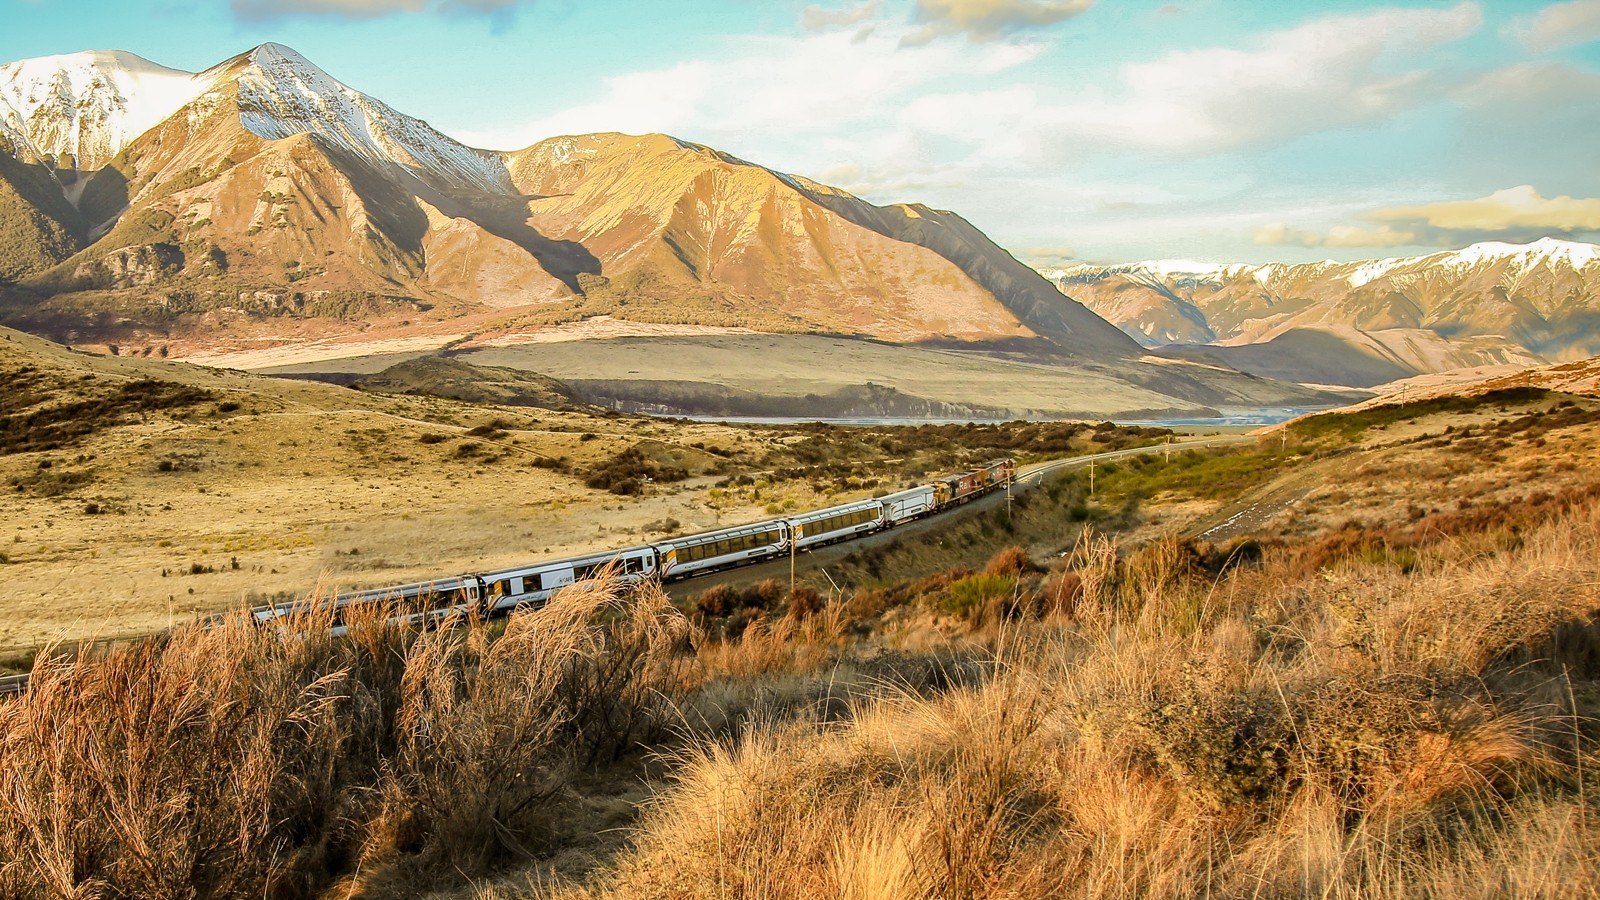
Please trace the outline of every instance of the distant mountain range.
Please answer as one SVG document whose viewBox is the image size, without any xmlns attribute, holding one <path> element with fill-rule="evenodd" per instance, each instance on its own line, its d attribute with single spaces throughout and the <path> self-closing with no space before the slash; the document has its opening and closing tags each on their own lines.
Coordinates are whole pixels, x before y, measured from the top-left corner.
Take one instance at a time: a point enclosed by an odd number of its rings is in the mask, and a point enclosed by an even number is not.
<svg viewBox="0 0 1600 900">
<path fill-rule="evenodd" d="M 875 206 L 848 193 L 664 135 L 601 134 L 554 138 L 511 153 L 473 149 L 337 80 L 288 47 L 268 43 L 197 74 L 173 70 L 121 51 L 85 52 L 0 65 L 0 320 L 76 344 L 175 345 L 178 350 L 305 340 L 356 331 L 398 336 L 454 330 L 481 337 L 600 315 L 651 322 L 743 326 L 766 331 L 825 332 L 901 341 L 1018 342 L 1100 359 L 1138 356 L 1138 344 L 1058 291 L 956 214 L 916 205 Z"/>
<path fill-rule="evenodd" d="M 1600 355 L 1600 247 L 1548 238 L 1524 245 L 1491 242 L 1427 256 L 1342 263 L 1223 265 L 1167 260 L 1107 266 L 1075 266 L 1045 272 L 1059 288 L 1139 341 L 1168 355 L 1215 360 L 1248 372 L 1302 382 L 1365 386 L 1423 373 L 1498 364 L 1528 367 Z"/>
</svg>

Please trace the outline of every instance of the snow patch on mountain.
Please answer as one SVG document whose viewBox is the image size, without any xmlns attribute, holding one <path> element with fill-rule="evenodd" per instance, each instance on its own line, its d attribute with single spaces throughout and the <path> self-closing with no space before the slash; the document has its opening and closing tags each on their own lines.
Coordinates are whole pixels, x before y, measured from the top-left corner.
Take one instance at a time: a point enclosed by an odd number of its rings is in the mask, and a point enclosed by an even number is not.
<svg viewBox="0 0 1600 900">
<path fill-rule="evenodd" d="M 511 182 L 499 155 L 466 147 L 440 133 L 425 122 L 403 114 L 373 98 L 342 84 L 292 49 L 269 42 L 248 53 L 245 67 L 236 75 L 241 122 L 251 132 L 270 141 L 309 132 L 372 162 L 399 165 L 418 177 L 439 176 L 459 187 L 496 192 L 511 191 Z"/>
<path fill-rule="evenodd" d="M 65 155 L 65 166 L 89 170 L 104 165 L 126 144 L 175 113 L 204 90 L 207 84 L 191 73 L 162 66 L 125 51 L 101 50 L 29 59 L 0 65 L 0 115 L 6 130 L 25 136 L 29 147 L 38 156 L 60 162 Z"/>
<path fill-rule="evenodd" d="M 1576 269 L 1586 268 L 1600 258 L 1600 248 L 1593 244 L 1579 243 L 1546 237 L 1528 244 L 1516 244 L 1501 242 L 1484 242 L 1471 245 L 1459 251 L 1440 255 L 1444 264 L 1459 267 L 1469 267 L 1506 261 L 1514 273 L 1523 272 L 1541 263 L 1565 263 Z"/>
<path fill-rule="evenodd" d="M 1397 268 L 1416 260 L 1401 258 L 1387 258 L 1379 260 L 1370 261 L 1360 264 L 1353 273 L 1348 276 L 1346 280 L 1351 287 L 1361 287 Z"/>
</svg>

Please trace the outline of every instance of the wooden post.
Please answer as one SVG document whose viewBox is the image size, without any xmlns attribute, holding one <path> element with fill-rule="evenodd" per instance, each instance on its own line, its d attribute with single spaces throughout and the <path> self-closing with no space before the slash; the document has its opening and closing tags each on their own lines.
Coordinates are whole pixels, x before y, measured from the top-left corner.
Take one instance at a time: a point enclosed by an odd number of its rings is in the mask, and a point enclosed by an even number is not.
<svg viewBox="0 0 1600 900">
<path fill-rule="evenodd" d="M 791 550 L 790 557 L 791 568 L 790 575 L 790 599 L 793 600 L 796 586 L 796 571 L 797 535 L 795 529 L 791 528 L 790 539 Z"/>
<path fill-rule="evenodd" d="M 1095 493 L 1095 460 L 1091 457 L 1089 468 L 1089 494 L 1092 498 Z"/>
</svg>

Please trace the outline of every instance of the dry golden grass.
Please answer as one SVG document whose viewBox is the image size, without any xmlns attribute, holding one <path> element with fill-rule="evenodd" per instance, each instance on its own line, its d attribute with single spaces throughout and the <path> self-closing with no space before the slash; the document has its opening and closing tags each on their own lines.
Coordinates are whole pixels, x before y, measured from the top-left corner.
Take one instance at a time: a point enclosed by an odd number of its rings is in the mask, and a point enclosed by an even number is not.
<svg viewBox="0 0 1600 900">
<path fill-rule="evenodd" d="M 749 897 L 1583 897 L 1599 895 L 1600 813 L 1594 802 L 1596 754 L 1592 689 L 1600 674 L 1596 584 L 1600 584 L 1600 504 L 1589 503 L 1529 533 L 1514 551 L 1435 555 L 1411 572 L 1356 558 L 1304 577 L 1286 559 L 1216 577 L 1188 563 L 1175 540 L 1120 559 L 1102 542 L 1079 548 L 1074 618 L 1013 627 L 998 640 L 993 677 L 943 694 L 857 701 L 847 718 L 754 725 L 734 739 L 692 743 L 677 755 L 676 783 L 648 806 L 631 851 L 588 884 L 535 889 L 538 896 L 630 898 Z"/>
<path fill-rule="evenodd" d="M 230 623 L 92 655 L 40 661 L 33 693 L 0 709 L 0 896 L 402 896 L 499 872 L 475 897 L 1269 897 L 1596 896 L 1600 833 L 1594 710 L 1600 682 L 1600 503 L 1585 502 L 1491 552 L 1467 541 L 1434 549 L 1409 569 L 1353 555 L 1306 574 L 1293 554 L 1270 550 L 1261 565 L 1216 570 L 1191 545 L 1174 539 L 1121 555 L 1107 541 L 1085 540 L 1060 570 L 1041 576 L 1020 552 L 998 554 L 988 572 L 1057 596 L 968 620 L 985 653 L 907 653 L 854 642 L 849 606 L 839 598 L 753 622 L 737 638 L 707 638 L 657 592 L 573 591 L 498 630 L 481 622 L 421 634 L 373 619 L 346 641 L 319 637 L 314 612 L 296 635 Z M 672 776 L 645 805 L 629 846 L 584 832 L 593 822 L 627 823 L 627 802 L 594 795 L 595 783 L 636 777 L 651 752 Z M 948 578 L 920 601 L 936 609 Z M 897 641 L 893 622 L 875 640 Z"/>
<path fill-rule="evenodd" d="M 483 623 L 419 633 L 386 623 L 378 609 L 345 640 L 329 639 L 326 613 L 309 612 L 285 631 L 257 628 L 245 619 L 180 628 L 163 638 L 94 655 L 40 659 L 29 692 L 0 711 L 0 897 L 116 897 L 351 896 L 401 892 L 529 856 L 560 834 L 571 802 L 564 789 L 572 772 L 660 738 L 683 691 L 688 623 L 655 592 L 627 598 L 605 587 L 565 592 L 537 615 L 515 616 L 496 640 Z"/>
</svg>

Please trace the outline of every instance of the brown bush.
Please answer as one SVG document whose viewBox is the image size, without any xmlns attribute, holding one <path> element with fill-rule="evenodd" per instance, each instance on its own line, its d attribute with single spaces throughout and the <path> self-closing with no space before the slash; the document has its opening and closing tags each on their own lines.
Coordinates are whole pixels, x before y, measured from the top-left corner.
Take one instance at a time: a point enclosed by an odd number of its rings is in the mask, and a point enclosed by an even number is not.
<svg viewBox="0 0 1600 900">
<path fill-rule="evenodd" d="M 1016 578 L 1037 568 L 1025 550 L 1017 546 L 1012 546 L 1001 550 L 990 559 L 984 569 L 984 574 L 994 576 Z"/>
</svg>

